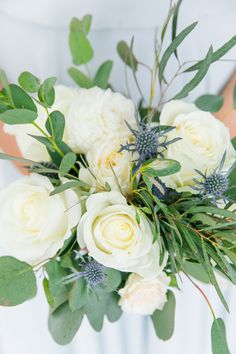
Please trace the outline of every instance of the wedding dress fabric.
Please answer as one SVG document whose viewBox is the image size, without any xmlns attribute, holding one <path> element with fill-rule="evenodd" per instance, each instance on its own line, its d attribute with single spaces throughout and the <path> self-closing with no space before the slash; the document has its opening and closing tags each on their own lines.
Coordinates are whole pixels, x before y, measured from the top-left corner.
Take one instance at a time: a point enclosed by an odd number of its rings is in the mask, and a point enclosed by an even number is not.
<svg viewBox="0 0 236 354">
<path fill-rule="evenodd" d="M 116 45 L 119 40 L 123 39 L 129 42 L 134 34 L 135 40 L 135 53 L 140 60 L 151 65 L 153 60 L 153 47 L 155 27 L 163 22 L 168 5 L 166 0 L 121 0 L 117 1 L 101 0 L 69 0 L 65 1 L 51 0 L 0 0 L 0 67 L 4 69 L 11 81 L 15 81 L 22 70 L 28 70 L 43 78 L 56 75 L 61 83 L 73 85 L 66 72 L 71 63 L 68 45 L 68 27 L 70 19 L 74 16 L 80 17 L 90 12 L 93 16 L 93 28 L 90 37 L 95 53 L 95 58 L 90 64 L 90 69 L 93 73 L 101 62 L 112 58 L 114 65 L 111 80 L 115 89 L 125 93 L 124 66 L 116 53 Z M 177 306 L 175 334 L 169 342 L 164 343 L 156 338 L 149 319 L 137 316 L 125 315 L 117 323 L 111 324 L 105 321 L 104 328 L 100 334 L 95 333 L 85 320 L 71 345 L 61 347 L 54 343 L 47 330 L 47 322 L 48 308 L 40 286 L 36 298 L 20 306 L 13 308 L 0 308 L 0 354 L 114 354 L 210 354 L 210 329 L 212 318 L 207 306 L 201 296 L 188 280 L 183 279 L 182 292 L 176 291 Z M 179 52 L 184 61 L 202 58 L 206 53 L 211 42 L 217 49 L 235 33 L 236 4 L 234 0 L 197 0 L 184 0 L 179 25 L 180 29 L 196 20 L 201 20 L 196 30 L 181 47 Z M 232 352 L 236 354 L 236 344 L 234 338 L 236 307 L 234 299 L 236 292 L 228 283 L 222 281 L 223 289 L 232 312 L 228 316 L 210 286 L 202 285 L 214 305 L 217 316 L 225 318 Z M 230 62 L 221 62 L 214 65 L 207 77 L 188 99 L 194 98 L 206 92 L 217 93 L 224 84 L 234 68 L 234 64 Z M 5 161 L 0 161 L 0 189 L 19 176 L 11 164 Z M 147 73 L 142 69 L 139 78 L 144 92 L 149 93 Z M 184 76 L 174 84 L 169 93 L 170 97 L 189 77 Z M 134 100 L 138 97 L 137 89 L 131 84 Z M 167 75 L 171 77 L 174 72 L 174 66 L 170 65 Z M 236 59 L 236 54 L 233 50 L 227 57 Z M 39 279 L 39 285 L 43 279 Z"/>
</svg>

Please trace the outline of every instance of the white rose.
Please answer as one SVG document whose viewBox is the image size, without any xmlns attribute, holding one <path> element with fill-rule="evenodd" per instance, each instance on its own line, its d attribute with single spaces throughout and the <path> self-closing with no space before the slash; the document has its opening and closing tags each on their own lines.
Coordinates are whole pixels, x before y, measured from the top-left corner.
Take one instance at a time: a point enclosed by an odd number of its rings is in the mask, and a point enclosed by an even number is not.
<svg viewBox="0 0 236 354">
<path fill-rule="evenodd" d="M 179 161 L 181 165 L 181 171 L 175 174 L 162 179 L 170 187 L 182 191 L 189 191 L 194 192 L 190 186 L 194 184 L 193 179 L 199 179 L 199 174 L 194 170 L 196 169 L 204 173 L 210 174 L 221 162 L 225 150 L 227 154 L 224 169 L 229 169 L 235 160 L 236 154 L 230 139 L 229 130 L 225 127 L 223 123 L 218 120 L 210 113 L 199 110 L 195 105 L 176 100 L 173 100 L 165 105 L 160 117 L 160 124 L 165 125 L 176 126 L 175 130 L 169 133 L 169 138 L 172 139 L 180 136 L 180 140 L 168 146 L 166 157 L 172 159 Z"/>
<path fill-rule="evenodd" d="M 145 277 L 158 274 L 163 269 L 159 266 L 160 250 L 157 242 L 153 243 L 153 236 L 152 231 L 146 218 L 140 212 L 140 224 L 136 219 L 136 209 L 132 206 L 128 205 L 125 198 L 117 191 L 111 192 L 103 192 L 92 195 L 87 199 L 86 207 L 87 211 L 83 216 L 78 226 L 78 242 L 81 248 L 87 247 L 90 255 L 100 263 L 106 266 L 127 272 L 135 272 Z"/>
<path fill-rule="evenodd" d="M 17 144 L 20 150 L 23 157 L 37 162 L 40 161 L 50 161 L 49 155 L 45 146 L 33 138 L 28 135 L 35 135 L 42 136 L 38 129 L 32 125 L 28 124 L 22 125 L 10 125 L 4 124 L 4 131 L 7 133 L 15 136 Z M 73 101 L 78 89 L 68 87 L 60 85 L 55 86 L 55 101 L 52 107 L 49 111 L 57 110 L 64 114 L 66 119 L 70 106 Z M 47 119 L 47 115 L 45 110 L 40 104 L 36 104 L 38 112 L 38 116 L 35 122 L 45 131 L 45 123 Z M 68 140 L 68 135 L 66 129 L 65 130 L 64 139 L 66 143 Z"/>
<path fill-rule="evenodd" d="M 119 290 L 120 299 L 119 304 L 124 312 L 137 314 L 144 315 L 151 315 L 157 310 L 162 310 L 167 300 L 166 294 L 170 280 L 168 276 L 163 272 L 156 277 L 145 279 L 134 273 L 130 275 L 125 285 L 125 287 Z"/>
<path fill-rule="evenodd" d="M 121 139 L 108 139 L 103 141 L 99 141 L 93 145 L 89 151 L 86 155 L 87 161 L 89 166 L 89 170 L 85 168 L 81 168 L 79 177 L 82 180 L 93 186 L 98 190 L 105 186 L 106 183 L 108 183 L 112 190 L 117 190 L 121 189 L 124 193 L 128 193 L 130 189 L 130 176 L 131 164 L 133 160 L 132 156 L 129 152 L 125 151 L 120 152 L 121 144 L 127 142 Z M 92 176 L 96 176 L 96 179 Z"/>
<path fill-rule="evenodd" d="M 50 193 L 54 188 L 48 178 L 37 174 L 33 174 L 29 176 L 26 176 L 11 184 L 4 190 L 0 194 L 0 247 L 4 249 L 8 254 L 31 264 L 36 264 L 46 259 L 55 255 L 58 250 L 62 247 L 64 242 L 71 234 L 71 230 L 79 221 L 81 214 L 81 209 L 78 198 L 75 192 L 71 190 L 50 197 Z"/>
<path fill-rule="evenodd" d="M 109 88 L 108 90 L 103 90 L 97 87 L 89 89 L 80 89 L 75 99 L 70 108 L 67 118 L 67 128 L 69 139 L 69 144 L 75 152 L 80 152 L 87 153 L 94 143 L 100 139 L 116 137 L 126 137 L 130 135 L 130 131 L 125 122 L 126 120 L 131 126 L 135 126 L 135 110 L 133 102 L 120 94 L 112 92 Z"/>
</svg>

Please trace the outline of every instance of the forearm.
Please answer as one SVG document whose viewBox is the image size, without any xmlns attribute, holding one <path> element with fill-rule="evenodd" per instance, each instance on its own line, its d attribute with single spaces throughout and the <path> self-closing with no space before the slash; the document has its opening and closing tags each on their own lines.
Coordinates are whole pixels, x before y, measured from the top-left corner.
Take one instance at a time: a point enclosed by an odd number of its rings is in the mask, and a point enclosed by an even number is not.
<svg viewBox="0 0 236 354">
<path fill-rule="evenodd" d="M 229 81 L 227 83 L 223 89 L 221 93 L 224 98 L 224 105 L 220 111 L 216 113 L 216 117 L 223 121 L 227 127 L 228 126 L 230 129 L 231 135 L 232 137 L 236 136 L 236 111 L 233 107 L 233 93 L 234 87 L 236 84 L 236 70 L 235 70 Z"/>
</svg>

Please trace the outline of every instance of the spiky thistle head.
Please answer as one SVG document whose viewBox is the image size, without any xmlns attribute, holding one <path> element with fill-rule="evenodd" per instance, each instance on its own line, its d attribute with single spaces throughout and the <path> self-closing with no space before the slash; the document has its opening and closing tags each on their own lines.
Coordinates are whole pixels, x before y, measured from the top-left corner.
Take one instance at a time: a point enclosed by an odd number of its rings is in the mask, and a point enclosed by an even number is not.
<svg viewBox="0 0 236 354">
<path fill-rule="evenodd" d="M 103 265 L 94 260 L 91 260 L 91 261 L 85 264 L 84 266 L 83 275 L 87 283 L 88 287 L 92 289 L 93 288 L 97 286 L 101 286 L 104 285 L 105 277 L 105 269 Z"/>
<path fill-rule="evenodd" d="M 137 160 L 139 165 L 150 159 L 157 158 L 164 158 L 164 153 L 166 149 L 167 151 L 167 146 L 171 144 L 180 139 L 181 138 L 176 138 L 172 140 L 168 140 L 167 133 L 176 128 L 172 127 L 164 128 L 156 127 L 152 127 L 150 120 L 146 123 L 140 121 L 136 118 L 138 130 L 134 129 L 126 122 L 126 123 L 134 138 L 134 142 L 130 143 L 128 141 L 125 145 L 121 145 L 120 152 L 125 150 L 133 154 L 137 152 L 138 156 Z"/>
<path fill-rule="evenodd" d="M 192 186 L 191 188 L 198 192 L 203 198 L 208 198 L 215 204 L 217 204 L 217 201 L 222 200 L 225 202 L 230 201 L 225 195 L 225 194 L 229 188 L 229 176 L 231 172 L 235 165 L 235 162 L 229 170 L 224 170 L 224 166 L 226 158 L 226 151 L 221 160 L 220 164 L 210 175 L 204 174 L 200 170 L 195 170 L 201 177 L 200 181 L 196 179 L 192 180 L 196 183 L 196 186 Z"/>
</svg>

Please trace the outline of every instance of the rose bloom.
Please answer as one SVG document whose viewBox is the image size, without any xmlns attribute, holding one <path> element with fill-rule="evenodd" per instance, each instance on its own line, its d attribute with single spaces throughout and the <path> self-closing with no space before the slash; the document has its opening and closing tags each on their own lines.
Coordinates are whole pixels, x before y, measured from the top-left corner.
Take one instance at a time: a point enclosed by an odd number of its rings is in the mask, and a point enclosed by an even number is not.
<svg viewBox="0 0 236 354">
<path fill-rule="evenodd" d="M 87 161 L 89 166 L 89 170 L 85 168 L 81 168 L 79 175 L 80 179 L 86 182 L 92 186 L 97 190 L 104 188 L 105 184 L 108 183 L 112 190 L 119 190 L 120 187 L 124 193 L 128 193 L 130 189 L 130 175 L 131 165 L 133 158 L 129 152 L 125 151 L 120 152 L 121 144 L 126 142 L 126 140 L 118 139 L 108 139 L 103 141 L 99 141 L 93 145 L 89 151 L 86 155 Z M 96 179 L 92 176 L 96 176 Z"/>
<path fill-rule="evenodd" d="M 155 310 L 162 310 L 164 306 L 167 301 L 167 297 L 166 295 L 170 279 L 163 271 L 158 276 L 151 278 L 145 279 L 138 275 L 134 273 L 130 275 L 125 285 L 125 287 L 119 290 L 120 299 L 119 304 L 124 312 L 137 314 L 144 315 L 152 315 Z"/>
<path fill-rule="evenodd" d="M 114 191 L 110 192 L 103 192 L 92 195 L 87 199 L 86 205 L 87 211 L 82 217 L 77 229 L 78 241 L 81 248 L 87 247 L 89 254 L 97 261 L 105 266 L 127 272 L 132 272 L 134 271 L 144 277 L 156 275 L 160 270 L 159 262 L 160 254 L 159 246 L 157 242 L 153 243 L 153 235 L 148 220 L 139 212 L 140 223 L 137 222 L 137 214 L 136 208 L 127 204 L 126 200 L 121 193 Z"/>
<path fill-rule="evenodd" d="M 33 265 L 45 260 L 55 255 L 58 250 L 62 247 L 64 242 L 71 234 L 71 229 L 77 225 L 81 215 L 81 209 L 78 198 L 75 192 L 71 190 L 66 191 L 63 193 L 52 196 L 49 194 L 54 190 L 53 186 L 48 178 L 37 174 L 26 176 L 11 184 L 4 190 L 0 192 L 0 247 L 4 249 L 9 255 Z"/>
<path fill-rule="evenodd" d="M 90 89 L 80 89 L 75 99 L 71 105 L 67 118 L 67 129 L 69 140 L 69 144 L 75 152 L 87 153 L 96 141 L 109 138 L 126 138 L 131 134 L 126 124 L 127 121 L 131 126 L 135 126 L 135 108 L 133 102 L 119 93 L 112 92 L 110 89 L 104 90 L 97 87 L 94 87 Z"/>
<path fill-rule="evenodd" d="M 177 100 L 174 100 L 164 105 L 160 118 L 160 124 L 165 125 L 176 126 L 175 130 L 169 133 L 169 138 L 180 137 L 180 140 L 168 146 L 166 154 L 166 158 L 174 159 L 180 162 L 181 166 L 181 170 L 175 174 L 162 179 L 169 187 L 182 191 L 189 191 L 195 193 L 190 186 L 194 184 L 193 178 L 199 179 L 199 175 L 195 169 L 208 174 L 212 173 L 214 169 L 218 167 L 226 150 L 227 154 L 224 169 L 229 169 L 235 160 L 236 154 L 230 139 L 229 129 L 225 127 L 223 123 L 218 120 L 211 114 L 200 110 L 194 105 Z"/>
<path fill-rule="evenodd" d="M 28 124 L 20 125 L 12 125 L 4 124 L 4 131 L 9 134 L 15 136 L 17 144 L 23 157 L 37 162 L 42 161 L 49 161 L 50 159 L 46 147 L 35 139 L 28 135 L 34 135 L 43 136 L 38 129 L 32 125 Z M 49 110 L 51 112 L 57 110 L 61 112 L 66 117 L 71 104 L 73 101 L 78 89 L 64 86 L 62 85 L 55 85 L 55 101 L 53 105 Z M 45 124 L 47 117 L 46 111 L 40 104 L 36 104 L 38 112 L 38 116 L 35 122 L 45 131 Z M 64 141 L 68 143 L 68 134 L 65 128 Z"/>
</svg>

